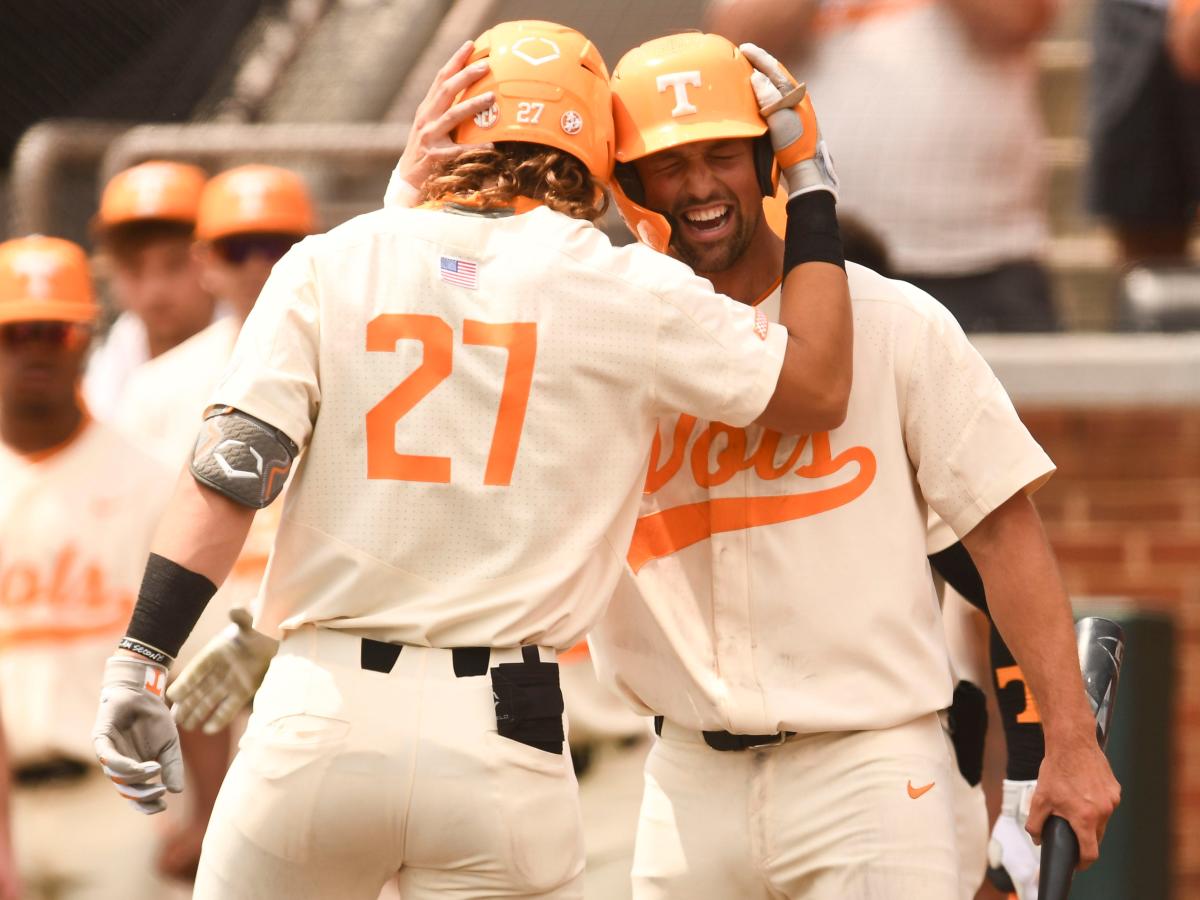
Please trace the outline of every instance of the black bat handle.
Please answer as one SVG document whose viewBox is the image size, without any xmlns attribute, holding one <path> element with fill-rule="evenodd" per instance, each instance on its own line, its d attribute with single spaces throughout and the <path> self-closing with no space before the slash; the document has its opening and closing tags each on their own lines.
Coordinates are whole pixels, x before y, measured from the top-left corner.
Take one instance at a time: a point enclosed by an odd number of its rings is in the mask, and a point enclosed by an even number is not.
<svg viewBox="0 0 1200 900">
<path fill-rule="evenodd" d="M 1075 870 L 1079 860 L 1079 842 L 1069 823 L 1059 816 L 1049 815 L 1043 827 L 1041 861 L 1038 896 L 1039 900 L 1067 900 Z"/>
</svg>

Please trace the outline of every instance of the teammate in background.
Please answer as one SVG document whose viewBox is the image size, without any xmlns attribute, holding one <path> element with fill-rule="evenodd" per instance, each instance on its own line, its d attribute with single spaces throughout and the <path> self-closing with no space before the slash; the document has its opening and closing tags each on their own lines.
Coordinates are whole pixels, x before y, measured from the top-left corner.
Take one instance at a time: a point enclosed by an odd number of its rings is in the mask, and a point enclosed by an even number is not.
<svg viewBox="0 0 1200 900">
<path fill-rule="evenodd" d="M 88 732 L 105 661 L 130 614 L 151 535 L 170 490 L 171 478 L 157 463 L 105 424 L 91 420 L 79 400 L 78 388 L 92 328 L 98 312 L 83 250 L 68 241 L 36 236 L 0 243 L 0 707 L 3 711 L 11 792 L 9 802 L 13 848 L 26 899 L 161 900 L 168 890 L 153 864 L 160 842 L 154 821 L 129 819 L 114 827 L 111 788 L 92 758 Z"/>
<path fill-rule="evenodd" d="M 299 176 L 286 169 L 262 165 L 248 165 L 222 172 L 208 182 L 199 198 L 193 254 L 198 262 L 200 281 L 230 313 L 138 372 L 131 380 L 118 423 L 173 467 L 182 466 L 189 456 L 195 436 L 195 424 L 231 356 L 238 335 L 274 265 L 292 245 L 315 230 L 315 213 L 307 188 Z"/>
<path fill-rule="evenodd" d="M 209 180 L 199 198 L 193 252 L 200 267 L 200 280 L 229 313 L 176 347 L 140 368 L 130 379 L 117 421 L 124 431 L 175 472 L 185 465 L 196 437 L 195 432 L 212 391 L 228 363 L 241 328 L 274 265 L 292 245 L 315 229 L 315 215 L 309 194 L 301 178 L 289 170 L 263 165 L 247 165 L 223 172 Z M 182 879 L 193 878 L 208 820 L 231 754 L 231 734 L 185 731 L 183 748 L 194 782 L 190 795 L 190 815 L 174 829 L 160 862 L 165 870 Z M 233 570 L 180 656 L 185 660 L 223 627 L 231 610 L 247 606 L 258 592 L 279 519 L 277 507 L 257 517 Z"/>
<path fill-rule="evenodd" d="M 278 263 L 241 335 L 232 365 L 217 390 L 189 474 L 182 478 L 158 534 L 128 635 L 109 664 L 95 731 L 96 750 L 114 777 L 142 793 L 148 811 L 182 783 L 168 708 L 142 688 L 148 675 L 159 678 L 236 556 L 255 509 L 275 498 L 297 453 L 302 453 L 269 567 L 255 624 L 284 637 L 213 815 L 195 891 L 198 898 L 373 897 L 397 869 L 404 900 L 436 896 L 580 896 L 582 856 L 575 785 L 565 743 L 554 651 L 572 646 L 593 623 L 621 569 L 654 422 L 671 408 L 798 433 L 840 422 L 848 388 L 851 333 L 844 271 L 834 263 L 836 222 L 829 198 L 792 199 L 789 214 L 817 222 L 824 238 L 788 236 L 780 326 L 719 295 L 682 265 L 640 247 L 614 248 L 595 226 L 613 160 L 608 72 L 590 41 L 562 26 L 528 21 L 497 26 L 473 51 L 493 69 L 469 94 L 478 125 L 459 130 L 464 144 L 488 137 L 495 146 L 468 150 L 423 184 L 423 208 L 375 212 L 300 244 Z M 811 111 L 782 105 L 785 160 L 811 163 Z"/>
<path fill-rule="evenodd" d="M 214 317 L 214 298 L 201 285 L 199 263 L 191 251 L 199 200 L 207 176 L 194 166 L 171 162 L 155 161 L 137 165 L 114 176 L 105 187 L 93 227 L 97 248 L 120 313 L 106 335 L 104 343 L 91 355 L 82 387 L 91 413 L 103 421 L 112 421 L 122 407 L 125 385 L 135 370 L 208 326 Z"/>
<path fill-rule="evenodd" d="M 1068 605 L 1035 511 L 1027 498 L 1054 468 L 1021 424 L 1000 386 L 946 310 L 919 290 L 849 265 L 856 339 L 851 406 L 844 426 L 796 441 L 767 430 L 673 416 L 661 422 L 628 559 L 629 570 L 590 642 L 599 673 L 641 713 L 658 715 L 661 738 L 650 754 L 633 871 L 635 898 L 797 897 L 956 900 L 960 897 L 949 757 L 937 713 L 950 705 L 952 684 L 943 634 L 926 562 L 928 508 L 948 522 L 983 572 L 992 612 L 1020 654 L 1047 727 L 1047 753 L 1029 821 L 1035 833 L 1051 809 L 1072 822 L 1090 863 L 1119 792 L 1097 743 L 1076 660 Z M 638 238 L 678 255 L 722 290 L 773 317 L 781 243 L 762 220 L 762 199 L 774 191 L 758 105 L 736 75 L 750 66 L 723 37 L 684 34 L 650 42 L 626 54 L 613 75 L 620 209 Z M 748 44 L 743 49 L 783 94 L 795 83 L 771 57 Z M 660 88 L 683 83 L 674 97 Z"/>
</svg>

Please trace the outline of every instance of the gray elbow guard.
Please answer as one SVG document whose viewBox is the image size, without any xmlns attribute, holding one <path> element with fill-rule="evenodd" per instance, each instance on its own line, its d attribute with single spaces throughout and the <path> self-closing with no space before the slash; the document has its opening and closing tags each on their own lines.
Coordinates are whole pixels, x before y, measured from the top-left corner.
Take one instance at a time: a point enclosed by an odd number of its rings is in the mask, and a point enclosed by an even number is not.
<svg viewBox="0 0 1200 900">
<path fill-rule="evenodd" d="M 267 423 L 230 407 L 214 407 L 207 412 L 204 427 L 197 439 L 190 470 L 197 481 L 239 504 L 256 509 L 264 508 L 278 496 L 286 482 L 298 448 L 285 434 Z"/>
</svg>

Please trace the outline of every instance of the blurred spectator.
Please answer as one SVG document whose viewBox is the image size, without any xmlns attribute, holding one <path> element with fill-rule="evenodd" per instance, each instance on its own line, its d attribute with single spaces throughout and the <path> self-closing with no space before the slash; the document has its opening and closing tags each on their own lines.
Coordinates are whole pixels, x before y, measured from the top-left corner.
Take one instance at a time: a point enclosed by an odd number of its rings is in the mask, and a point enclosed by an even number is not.
<svg viewBox="0 0 1200 900">
<path fill-rule="evenodd" d="M 214 315 L 214 299 L 201 287 L 199 262 L 192 257 L 191 246 L 199 200 L 206 178 L 200 168 L 171 162 L 146 162 L 115 175 L 105 187 L 93 229 L 121 313 L 110 328 L 103 346 L 92 355 L 84 382 L 84 391 L 91 413 L 108 422 L 116 415 L 130 374 L 143 363 L 164 353 L 209 325 Z"/>
<path fill-rule="evenodd" d="M 90 737 L 102 671 L 131 615 L 153 530 L 170 489 L 168 472 L 109 427 L 89 419 L 78 398 L 77 388 L 97 311 L 84 252 L 70 241 L 31 236 L 0 244 L 0 698 L 11 782 L 10 811 L 14 852 L 25 898 L 109 900 L 160 900 L 168 889 L 152 865 L 158 844 L 156 821 L 123 808 L 96 762 Z"/>
<path fill-rule="evenodd" d="M 708 27 L 739 41 L 752 41 L 791 60 L 798 77 L 810 85 L 841 178 L 840 211 L 856 215 L 878 232 L 889 248 L 896 275 L 923 288 L 947 306 L 967 330 L 1040 331 L 1058 328 L 1047 274 L 1039 259 L 1048 238 L 1042 122 L 1036 95 L 1036 67 L 1031 45 L 1050 24 L 1058 0 L 808 0 L 785 4 L 775 0 L 720 0 L 708 9 Z"/>
<path fill-rule="evenodd" d="M 1169 37 L 1170 47 L 1176 67 L 1182 76 L 1191 80 L 1200 80 L 1200 0 L 1175 0 L 1172 7 Z"/>
<path fill-rule="evenodd" d="M 1092 149 L 1087 189 L 1091 209 L 1110 223 L 1120 243 L 1125 262 L 1178 260 L 1186 256 L 1188 235 L 1194 223 L 1200 194 L 1200 84 L 1183 81 L 1173 63 L 1167 46 L 1169 0 L 1097 0 L 1095 18 L 1089 130 Z M 1189 22 L 1197 30 L 1197 3 L 1182 2 L 1177 11 L 1175 48 L 1183 47 Z"/>
<path fill-rule="evenodd" d="M 211 178 L 200 197 L 194 253 L 201 264 L 201 282 L 231 313 L 139 369 L 132 378 L 117 422 L 143 447 L 177 470 L 189 460 L 209 399 L 232 354 L 239 333 L 276 261 L 297 241 L 314 230 L 315 216 L 308 192 L 300 177 L 286 169 L 248 164 Z M 191 790 L 192 816 L 173 835 L 160 861 L 165 870 L 180 877 L 193 877 L 208 819 L 230 757 L 231 738 L 228 730 L 210 736 L 196 730 L 185 733 L 184 760 L 196 783 Z M 247 606 L 257 594 L 283 506 L 281 502 L 257 513 L 241 555 L 178 657 L 176 671 L 182 671 L 191 656 L 226 624 L 229 609 Z"/>
</svg>

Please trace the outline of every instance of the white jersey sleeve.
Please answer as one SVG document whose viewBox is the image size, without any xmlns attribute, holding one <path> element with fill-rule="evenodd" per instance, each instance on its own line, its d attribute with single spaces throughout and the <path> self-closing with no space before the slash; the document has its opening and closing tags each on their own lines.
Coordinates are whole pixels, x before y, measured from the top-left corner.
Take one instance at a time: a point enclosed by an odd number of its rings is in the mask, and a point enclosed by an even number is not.
<svg viewBox="0 0 1200 900">
<path fill-rule="evenodd" d="M 912 356 L 900 386 L 907 413 L 904 417 L 905 442 L 922 493 L 931 509 L 961 538 L 997 507 L 1022 489 L 1031 494 L 1053 474 L 1054 464 L 1026 429 L 1001 384 L 948 311 L 908 283 L 893 282 L 925 311 L 921 331 L 912 344 Z"/>
<path fill-rule="evenodd" d="M 741 428 L 758 417 L 769 402 L 779 378 L 787 343 L 787 328 L 769 321 L 762 311 L 715 293 L 710 283 L 676 261 L 661 256 L 661 288 L 654 292 L 660 306 L 653 390 L 662 415 L 681 411 Z"/>
<path fill-rule="evenodd" d="M 241 331 L 230 362 L 214 394 L 220 401 L 268 423 L 281 430 L 301 448 L 309 442 L 320 401 L 318 370 L 320 329 L 316 281 L 312 275 L 310 258 L 303 241 L 287 253 L 275 266 Z"/>
</svg>

